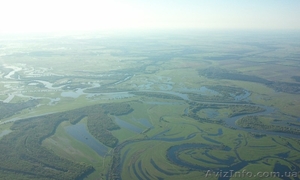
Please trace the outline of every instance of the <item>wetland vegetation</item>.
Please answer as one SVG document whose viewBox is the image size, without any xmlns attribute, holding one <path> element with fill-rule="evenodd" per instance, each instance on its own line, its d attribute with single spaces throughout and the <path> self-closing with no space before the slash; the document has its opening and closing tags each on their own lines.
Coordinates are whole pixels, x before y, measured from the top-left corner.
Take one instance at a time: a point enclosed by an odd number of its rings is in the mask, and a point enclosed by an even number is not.
<svg viewBox="0 0 300 180">
<path fill-rule="evenodd" d="M 203 34 L 199 32 L 179 33 L 171 35 L 162 33 L 142 35 L 138 38 L 132 35 L 122 37 L 106 36 L 99 34 L 79 34 L 58 36 L 47 34 L 45 39 L 38 36 L 29 36 L 24 39 L 0 40 L 0 179 L 55 179 L 60 180 L 129 179 L 203 179 L 207 170 L 218 171 L 239 171 L 246 169 L 254 173 L 261 171 L 300 171 L 300 115 L 299 110 L 300 106 L 299 59 L 293 57 L 299 54 L 300 40 L 298 35 L 286 33 L 284 37 L 294 38 L 278 38 L 273 34 L 240 35 L 219 32 L 221 36 L 213 41 L 209 41 L 218 34 Z M 214 179 L 230 179 L 228 178 L 210 177 Z M 300 179 L 299 175 L 290 179 Z"/>
<path fill-rule="evenodd" d="M 249 128 L 258 130 L 262 130 L 280 132 L 287 132 L 287 133 L 300 135 L 300 131 L 299 128 L 292 128 L 294 127 L 298 127 L 294 125 L 288 127 L 286 126 L 280 126 L 271 124 L 267 124 L 262 122 L 262 121 L 264 119 L 256 116 L 248 116 L 240 119 L 236 122 L 238 126 L 246 128 Z M 259 119 L 263 119 L 261 120 Z"/>
</svg>

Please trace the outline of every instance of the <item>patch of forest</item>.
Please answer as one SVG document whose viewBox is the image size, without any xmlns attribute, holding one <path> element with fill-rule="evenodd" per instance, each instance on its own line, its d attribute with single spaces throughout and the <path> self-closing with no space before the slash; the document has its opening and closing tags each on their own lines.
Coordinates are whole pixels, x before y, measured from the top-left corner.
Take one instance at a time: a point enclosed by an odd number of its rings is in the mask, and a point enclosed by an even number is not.
<svg viewBox="0 0 300 180">
<path fill-rule="evenodd" d="M 204 122 L 211 123 L 222 124 L 225 122 L 222 120 L 212 120 L 214 119 L 200 117 L 197 113 L 198 112 L 202 109 L 210 108 L 214 109 L 219 108 L 218 105 L 208 104 L 202 104 L 194 102 L 190 102 L 192 103 L 189 103 L 189 110 L 187 115 L 184 114 L 183 116 L 187 116 L 194 119 L 199 122 L 203 123 Z"/>
<path fill-rule="evenodd" d="M 269 125 L 264 123 L 260 120 L 258 116 L 246 116 L 236 121 L 236 124 L 241 127 L 245 128 L 249 128 L 257 130 L 264 130 L 278 132 L 282 132 L 287 133 L 300 135 L 300 129 L 288 127 L 286 126 Z"/>
<path fill-rule="evenodd" d="M 187 116 L 188 116 L 200 122 L 204 122 L 221 124 L 224 123 L 223 120 L 218 119 L 220 120 L 213 119 L 206 117 L 201 117 L 197 114 L 200 110 L 205 109 L 217 109 L 215 110 L 222 109 L 228 109 L 230 110 L 230 114 L 229 112 L 228 117 L 232 117 L 240 115 L 258 113 L 258 112 L 262 112 L 266 109 L 264 109 L 258 106 L 246 105 L 245 104 L 243 105 L 234 104 L 230 105 L 226 104 L 205 104 L 193 102 L 192 102 L 190 103 L 189 104 L 189 110 Z"/>
<path fill-rule="evenodd" d="M 300 82 L 300 76 L 292 76 L 292 79 L 298 82 Z"/>
<path fill-rule="evenodd" d="M 1 139 L 0 144 L 0 179 L 20 179 L 24 180 L 35 179 L 53 180 L 54 179 L 60 180 L 69 179 L 67 180 L 76 179 L 84 174 L 93 172 L 95 168 L 84 164 L 75 163 L 57 156 L 47 149 L 41 146 L 41 142 L 46 138 L 54 134 L 56 128 L 62 121 L 66 121 L 68 117 L 66 113 L 58 113 L 56 114 L 48 115 L 15 122 L 11 128 L 12 132 Z"/>
<path fill-rule="evenodd" d="M 42 141 L 54 134 L 57 127 L 62 121 L 69 121 L 73 124 L 75 124 L 85 117 L 88 116 L 88 126 L 91 134 L 101 142 L 111 147 L 115 146 L 118 141 L 110 132 L 111 130 L 119 128 L 112 120 L 109 116 L 109 114 L 119 115 L 129 113 L 133 110 L 129 104 L 100 104 L 64 112 L 47 115 L 16 121 L 11 127 L 12 132 L 9 134 L 4 136 L 0 141 L 0 179 L 20 179 L 25 180 L 29 179 L 58 180 L 73 180 L 82 179 L 86 176 L 94 171 L 94 167 L 81 163 L 76 163 L 63 158 L 56 155 L 51 151 L 41 145 Z"/>
<path fill-rule="evenodd" d="M 266 110 L 258 106 L 244 105 L 231 105 L 227 107 L 229 108 L 231 112 L 228 115 L 228 117 L 232 117 L 240 115 L 256 113 L 265 111 Z"/>
<path fill-rule="evenodd" d="M 113 152 L 111 166 L 108 173 L 108 179 L 111 180 L 121 179 L 122 165 L 121 154 L 121 150 L 126 146 L 129 144 L 140 141 L 142 139 L 134 139 L 132 140 L 127 140 L 117 145 L 113 150 Z"/>
<path fill-rule="evenodd" d="M 296 94 L 300 93 L 300 84 L 298 83 L 281 82 L 273 82 L 268 86 L 271 88 L 275 90 L 280 92 L 284 92 L 289 93 Z"/>
<path fill-rule="evenodd" d="M 251 75 L 246 75 L 241 73 L 235 72 L 230 72 L 226 70 L 219 68 L 207 68 L 209 69 L 199 70 L 198 73 L 200 76 L 204 76 L 208 78 L 217 79 L 225 79 L 243 81 L 258 83 L 265 85 L 277 91 L 295 94 L 300 92 L 300 84 L 298 83 L 283 82 L 275 81 L 271 81 L 266 79 Z"/>
<path fill-rule="evenodd" d="M 219 79 L 226 79 L 243 81 L 247 81 L 259 83 L 263 84 L 267 84 L 265 85 L 272 83 L 271 81 L 255 76 L 242 74 L 243 73 L 234 72 L 230 72 L 224 69 L 219 68 L 215 68 L 211 67 L 213 68 L 209 68 L 202 70 L 200 70 L 198 71 L 199 75 L 204 76 L 208 78 Z"/>
<path fill-rule="evenodd" d="M 205 86 L 208 88 L 218 92 L 219 93 L 223 95 L 226 94 L 231 94 L 236 96 L 243 95 L 245 92 L 246 91 L 242 88 L 229 86 L 218 85 L 214 86 Z"/>
<path fill-rule="evenodd" d="M 37 100 L 29 100 L 29 101 L 18 103 L 6 103 L 0 102 L 0 119 L 6 118 L 12 116 L 20 111 L 25 109 L 34 107 L 38 105 L 39 103 L 39 101 Z"/>
<path fill-rule="evenodd" d="M 218 102 L 233 102 L 237 103 L 238 102 L 247 100 L 247 99 L 250 94 L 250 92 L 248 92 L 245 90 L 241 88 L 229 86 L 216 85 L 218 86 L 205 86 L 209 89 L 215 91 L 215 94 L 209 94 L 205 95 L 192 93 L 188 93 L 189 99 L 196 101 Z"/>
<path fill-rule="evenodd" d="M 89 130 L 90 133 L 98 140 L 107 146 L 112 147 L 112 148 L 116 146 L 118 142 L 118 139 L 114 136 L 112 135 L 110 131 L 120 129 L 120 127 L 114 123 L 109 114 L 114 115 L 124 115 L 129 113 L 133 111 L 129 104 L 125 104 L 123 103 L 119 104 L 115 103 L 116 104 L 105 104 L 101 106 L 101 110 L 100 108 L 94 113 L 89 113 L 88 116 L 87 126 Z"/>
<path fill-rule="evenodd" d="M 120 128 L 119 126 L 115 124 L 109 115 L 109 114 L 114 115 L 124 115 L 129 113 L 133 111 L 133 110 L 129 104 L 123 103 L 114 103 L 110 104 L 102 104 L 90 106 L 82 108 L 75 110 L 73 110 L 70 116 L 69 120 L 71 124 L 75 124 L 79 122 L 83 117 L 88 117 L 87 122 L 87 126 L 89 130 L 90 133 L 99 141 L 109 147 L 114 147 L 118 144 L 118 139 L 112 135 L 113 134 L 109 131 L 115 130 Z"/>
<path fill-rule="evenodd" d="M 118 142 L 118 139 L 114 136 L 112 135 L 110 131 L 113 130 L 120 129 L 120 127 L 114 123 L 110 117 L 106 115 L 103 111 L 99 111 L 99 113 L 97 113 L 89 114 L 88 117 L 87 126 L 90 133 L 98 140 L 107 146 L 112 148 L 116 146 Z"/>
</svg>

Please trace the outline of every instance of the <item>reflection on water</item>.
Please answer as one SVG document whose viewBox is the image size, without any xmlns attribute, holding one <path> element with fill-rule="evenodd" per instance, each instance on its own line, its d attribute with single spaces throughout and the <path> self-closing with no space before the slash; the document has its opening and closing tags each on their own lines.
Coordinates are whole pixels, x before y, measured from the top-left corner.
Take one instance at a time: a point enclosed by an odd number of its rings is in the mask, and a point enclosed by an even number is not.
<svg viewBox="0 0 300 180">
<path fill-rule="evenodd" d="M 142 119 L 134 119 L 134 121 L 138 122 L 144 126 L 148 128 L 154 128 L 152 124 L 146 119 L 144 118 L 140 118 Z"/>
<path fill-rule="evenodd" d="M 222 128 L 219 128 L 218 131 L 218 133 L 214 134 L 210 134 L 210 133 L 207 135 L 212 136 L 220 136 L 224 133 L 223 132 Z"/>
<path fill-rule="evenodd" d="M 15 79 L 11 77 L 17 72 L 21 70 L 22 70 L 22 68 L 15 66 L 14 66 L 3 64 L 4 67 L 10 69 L 12 69 L 12 71 L 8 73 L 8 74 L 3 77 L 9 79 Z"/>
<path fill-rule="evenodd" d="M 53 83 L 47 82 L 49 81 L 36 80 L 35 81 L 43 84 L 47 89 L 56 90 L 63 88 L 65 85 L 64 85 L 57 87 L 53 87 Z"/>
<path fill-rule="evenodd" d="M 83 89 L 79 88 L 75 91 L 65 91 L 61 93 L 62 98 L 63 97 L 66 97 L 77 98 L 82 95 L 86 93 L 82 92 L 85 90 Z"/>
<path fill-rule="evenodd" d="M 108 150 L 108 148 L 103 144 L 97 140 L 89 133 L 85 124 L 81 123 L 77 123 L 77 124 L 65 127 L 66 132 L 74 138 L 79 141 L 87 145 L 91 148 L 101 156 L 103 157 L 107 154 Z"/>
<path fill-rule="evenodd" d="M 298 171 L 299 173 L 299 168 L 295 166 L 292 167 L 296 169 L 292 169 L 292 171 L 288 166 L 281 164 L 278 162 L 277 162 L 274 167 L 273 172 L 277 172 L 279 173 L 278 177 L 281 177 L 282 180 L 288 180 L 292 179 L 299 180 Z"/>
<path fill-rule="evenodd" d="M 9 96 L 4 100 L 3 101 L 4 103 L 8 103 L 13 99 L 15 95 L 13 94 L 9 94 Z"/>
<path fill-rule="evenodd" d="M 115 116 L 115 120 L 116 124 L 123 128 L 125 128 L 136 133 L 139 133 L 143 132 L 143 129 L 142 129 L 138 127 L 123 120 L 122 120 L 119 118 Z"/>
<path fill-rule="evenodd" d="M 220 93 L 214 90 L 210 89 L 205 86 L 203 86 L 199 88 L 189 88 L 185 87 L 178 89 L 179 91 L 191 93 L 198 93 L 202 95 L 211 96 L 216 96 L 221 95 Z"/>
</svg>

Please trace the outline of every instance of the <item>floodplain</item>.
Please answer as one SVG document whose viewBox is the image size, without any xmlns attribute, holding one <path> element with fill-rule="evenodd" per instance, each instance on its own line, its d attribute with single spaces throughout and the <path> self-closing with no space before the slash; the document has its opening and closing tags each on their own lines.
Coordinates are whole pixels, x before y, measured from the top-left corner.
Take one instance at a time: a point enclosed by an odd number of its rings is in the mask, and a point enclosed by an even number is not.
<svg viewBox="0 0 300 180">
<path fill-rule="evenodd" d="M 278 172 L 282 175 L 286 172 L 295 172 L 299 174 L 288 177 L 272 177 L 272 179 L 300 179 L 300 62 L 300 35 L 292 32 L 277 33 L 257 32 L 232 33 L 228 32 L 179 32 L 173 33 L 159 33 L 115 35 L 104 35 L 100 33 L 57 35 L 48 34 L 43 36 L 29 35 L 25 37 L 0 38 L 0 179 L 41 179 L 45 180 L 56 179 L 69 180 L 120 179 L 204 179 L 208 171 L 221 172 L 235 172 L 246 170 L 254 174 L 258 172 Z M 211 175 L 209 179 L 227 180 L 231 177 L 218 177 Z"/>
</svg>

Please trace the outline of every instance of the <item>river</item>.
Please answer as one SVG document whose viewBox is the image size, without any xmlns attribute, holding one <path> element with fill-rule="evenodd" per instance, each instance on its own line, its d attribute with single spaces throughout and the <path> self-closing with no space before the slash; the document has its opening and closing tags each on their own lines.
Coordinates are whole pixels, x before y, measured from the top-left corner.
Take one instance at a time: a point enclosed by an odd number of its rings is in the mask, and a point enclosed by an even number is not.
<svg viewBox="0 0 300 180">
<path fill-rule="evenodd" d="M 122 98 L 135 96 L 127 92 L 94 93 L 86 93 L 85 90 L 96 87 L 100 87 L 100 84 L 94 83 L 92 87 L 82 88 L 78 88 L 74 90 L 62 90 L 65 85 L 54 87 L 52 83 L 46 81 L 36 80 L 36 82 L 43 84 L 46 89 L 51 90 L 56 90 L 61 91 L 61 97 L 77 98 L 83 95 L 90 97 L 102 95 L 105 95 L 111 98 Z M 72 125 L 65 128 L 66 132 L 78 140 L 82 142 L 91 148 L 101 156 L 103 157 L 108 153 L 108 148 L 93 137 L 88 131 L 85 125 L 81 123 L 77 123 L 76 125 Z M 205 148 L 212 145 L 200 144 L 191 145 L 183 144 L 181 145 L 175 146 L 169 149 L 167 153 L 168 158 L 176 164 L 191 168 L 192 169 L 203 170 L 206 169 L 200 166 L 192 165 L 179 159 L 176 155 L 177 152 L 183 149 L 190 148 Z M 242 117 L 249 116 L 248 114 L 222 119 L 227 125 L 238 130 L 263 134 L 280 136 L 292 138 L 299 138 L 299 135 L 297 135 L 281 132 L 273 132 L 269 131 L 248 129 L 237 126 L 235 122 Z M 140 133 L 148 128 L 155 128 L 148 122 L 150 121 L 144 119 L 134 120 L 137 122 L 142 124 L 145 128 L 140 128 L 117 117 L 115 117 L 115 122 L 120 126 L 136 133 Z M 181 141 L 183 142 L 196 136 L 196 134 L 202 132 L 196 132 L 192 133 L 186 137 L 169 138 L 161 135 L 171 130 L 168 129 L 147 139 L 138 140 L 139 141 L 146 141 L 153 140 L 171 142 Z M 192 101 L 187 94 L 181 92 L 169 91 L 174 88 L 167 86 L 167 91 L 155 91 L 147 90 L 144 92 L 164 93 L 174 95 L 180 97 L 184 100 L 188 101 Z M 14 96 L 29 97 L 34 99 L 45 98 L 50 100 L 50 103 L 54 103 L 60 101 L 60 97 L 54 98 L 42 97 L 38 97 L 23 95 L 19 90 L 19 93 L 11 92 L 5 102 L 10 102 Z M 260 105 L 252 105 L 265 109 L 265 111 L 251 114 L 249 115 L 253 116 L 270 115 L 276 111 L 276 108 Z M 231 169 L 232 170 L 238 170 L 246 166 L 249 162 L 242 161 L 227 168 L 220 168 L 224 171 Z M 217 134 L 206 134 L 206 136 L 201 136 L 206 140 L 220 146 L 220 142 L 214 140 L 208 137 L 211 136 L 219 136 L 223 134 L 222 129 L 219 129 Z M 205 87 L 201 87 L 198 91 L 205 94 L 218 95 L 218 92 L 209 89 Z M 234 97 L 237 102 L 241 100 L 246 99 L 251 95 L 247 90 L 244 94 Z M 22 70 L 19 68 L 11 67 L 13 70 L 4 78 L 11 79 L 15 72 Z M 21 120 L 21 118 L 12 118 L 0 123 L 0 125 L 9 122 L 13 122 L 17 120 Z M 228 104 L 232 105 L 232 103 L 226 103 L 202 102 L 206 104 Z M 0 133 L 0 138 L 1 137 L 11 132 L 6 130 Z M 131 78 L 131 76 L 129 76 L 116 84 L 121 83 Z M 215 112 L 212 111 L 207 113 L 213 116 L 218 116 Z M 133 142 L 128 141 L 123 147 L 131 143 L 137 142 L 137 140 Z M 158 102 L 144 102 L 151 104 L 160 103 Z M 188 109 L 185 109 L 183 113 L 188 114 Z M 232 161 L 232 157 L 229 157 L 228 161 Z M 177 105 L 176 103 L 172 104 L 169 105 Z M 222 164 L 224 162 L 218 161 Z M 226 152 L 228 149 L 224 149 Z M 123 165 L 121 162 L 121 168 Z"/>
</svg>

